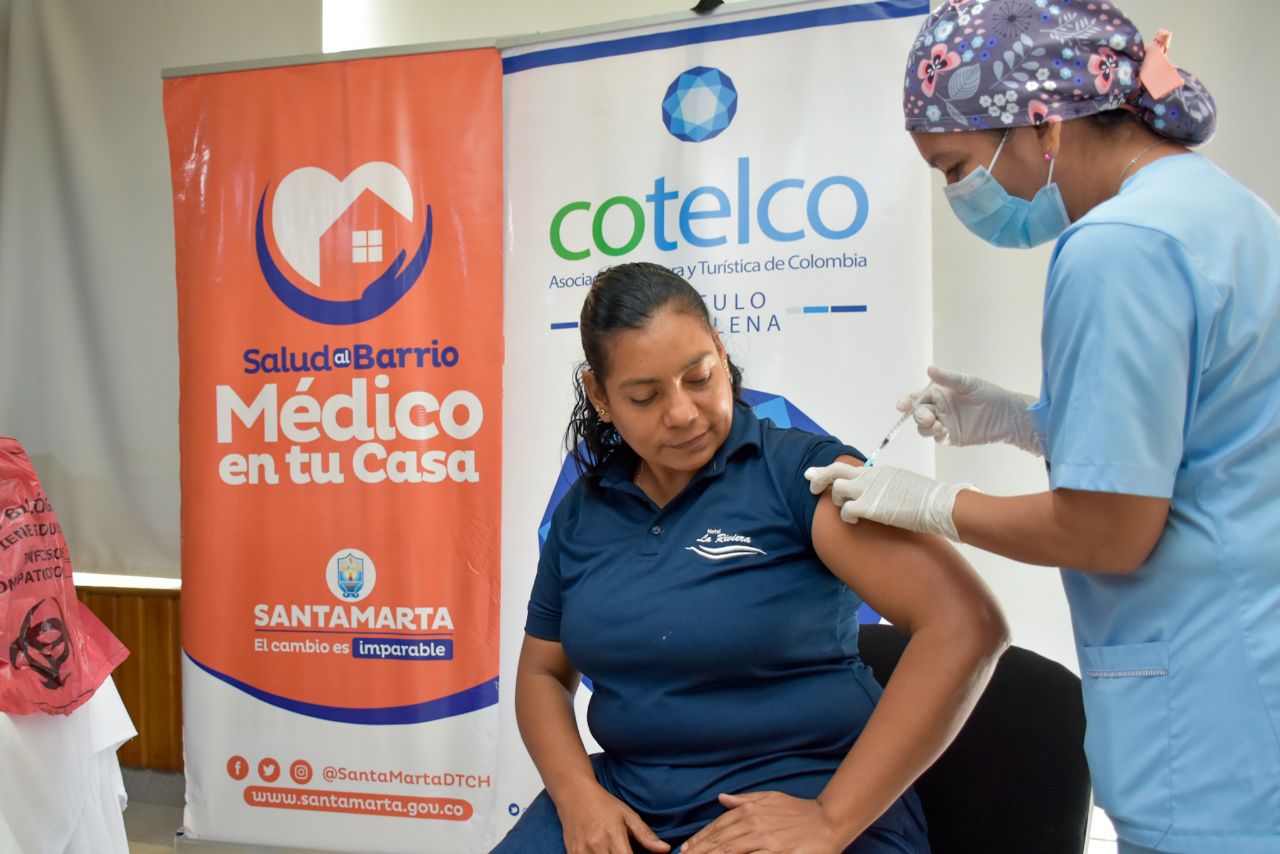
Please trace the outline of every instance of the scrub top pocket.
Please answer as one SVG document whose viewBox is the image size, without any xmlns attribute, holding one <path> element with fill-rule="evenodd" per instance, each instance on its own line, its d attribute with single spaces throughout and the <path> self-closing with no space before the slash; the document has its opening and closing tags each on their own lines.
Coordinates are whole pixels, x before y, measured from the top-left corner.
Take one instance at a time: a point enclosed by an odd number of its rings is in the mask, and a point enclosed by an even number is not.
<svg viewBox="0 0 1280 854">
<path fill-rule="evenodd" d="M 1162 641 L 1138 644 L 1086 647 L 1079 649 L 1086 720 L 1085 748 L 1097 803 L 1113 818 L 1159 833 L 1169 829 L 1173 821 L 1170 743 L 1171 733 L 1171 687 L 1167 644 Z"/>
</svg>

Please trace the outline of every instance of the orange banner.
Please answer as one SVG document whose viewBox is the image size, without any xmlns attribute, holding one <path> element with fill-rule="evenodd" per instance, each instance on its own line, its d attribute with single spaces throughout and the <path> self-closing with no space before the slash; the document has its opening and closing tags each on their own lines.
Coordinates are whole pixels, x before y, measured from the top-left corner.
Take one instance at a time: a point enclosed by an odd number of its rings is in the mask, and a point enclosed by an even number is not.
<svg viewBox="0 0 1280 854">
<path fill-rule="evenodd" d="M 497 697 L 501 448 L 502 294 L 501 71 L 497 52 L 484 49 L 168 79 L 164 89 L 175 203 L 179 324 L 184 649 L 198 668 L 262 702 L 314 718 L 357 724 L 403 724 L 441 719 L 493 705 Z"/>
</svg>

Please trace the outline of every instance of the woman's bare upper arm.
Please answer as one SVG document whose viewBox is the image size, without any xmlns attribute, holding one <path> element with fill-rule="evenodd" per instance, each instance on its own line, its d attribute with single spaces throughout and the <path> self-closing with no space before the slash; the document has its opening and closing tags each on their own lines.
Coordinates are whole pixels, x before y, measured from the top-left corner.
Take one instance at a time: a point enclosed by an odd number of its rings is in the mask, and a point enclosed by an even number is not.
<svg viewBox="0 0 1280 854">
<path fill-rule="evenodd" d="M 960 553 L 942 538 L 885 526 L 865 519 L 851 525 L 842 520 L 828 490 L 819 497 L 812 524 L 812 534 L 815 550 L 823 563 L 876 611 L 901 629 L 908 632 L 930 620 L 980 611 L 998 612 L 998 606 L 987 587 Z M 842 457 L 839 461 L 857 464 L 853 458 Z"/>
<path fill-rule="evenodd" d="M 581 675 L 568 660 L 561 642 L 541 639 L 526 633 L 521 650 L 518 672 L 530 674 L 545 674 L 553 677 L 571 692 L 575 691 L 581 679 Z"/>
</svg>

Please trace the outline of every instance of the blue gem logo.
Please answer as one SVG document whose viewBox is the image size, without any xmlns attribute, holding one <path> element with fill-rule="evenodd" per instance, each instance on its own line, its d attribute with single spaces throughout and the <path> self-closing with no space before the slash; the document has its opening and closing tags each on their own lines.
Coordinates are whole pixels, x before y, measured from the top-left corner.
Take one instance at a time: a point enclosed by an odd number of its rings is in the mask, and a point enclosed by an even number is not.
<svg viewBox="0 0 1280 854">
<path fill-rule="evenodd" d="M 662 102 L 663 122 L 670 133 L 678 139 L 688 142 L 702 142 L 715 137 L 728 128 L 737 112 L 738 92 L 731 79 L 719 69 L 698 66 L 682 72 L 669 86 Z"/>
</svg>

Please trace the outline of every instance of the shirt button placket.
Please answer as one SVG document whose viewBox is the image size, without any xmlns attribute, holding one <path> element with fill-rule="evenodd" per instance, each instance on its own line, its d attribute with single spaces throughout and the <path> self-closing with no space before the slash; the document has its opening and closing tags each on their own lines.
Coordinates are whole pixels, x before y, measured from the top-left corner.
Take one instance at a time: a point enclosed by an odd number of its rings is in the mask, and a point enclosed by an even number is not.
<svg viewBox="0 0 1280 854">
<path fill-rule="evenodd" d="M 665 529 L 661 523 L 657 521 L 652 521 L 649 526 L 645 535 L 643 535 L 639 550 L 639 555 L 650 556 L 656 556 L 660 551 L 663 545 L 663 534 Z"/>
</svg>

